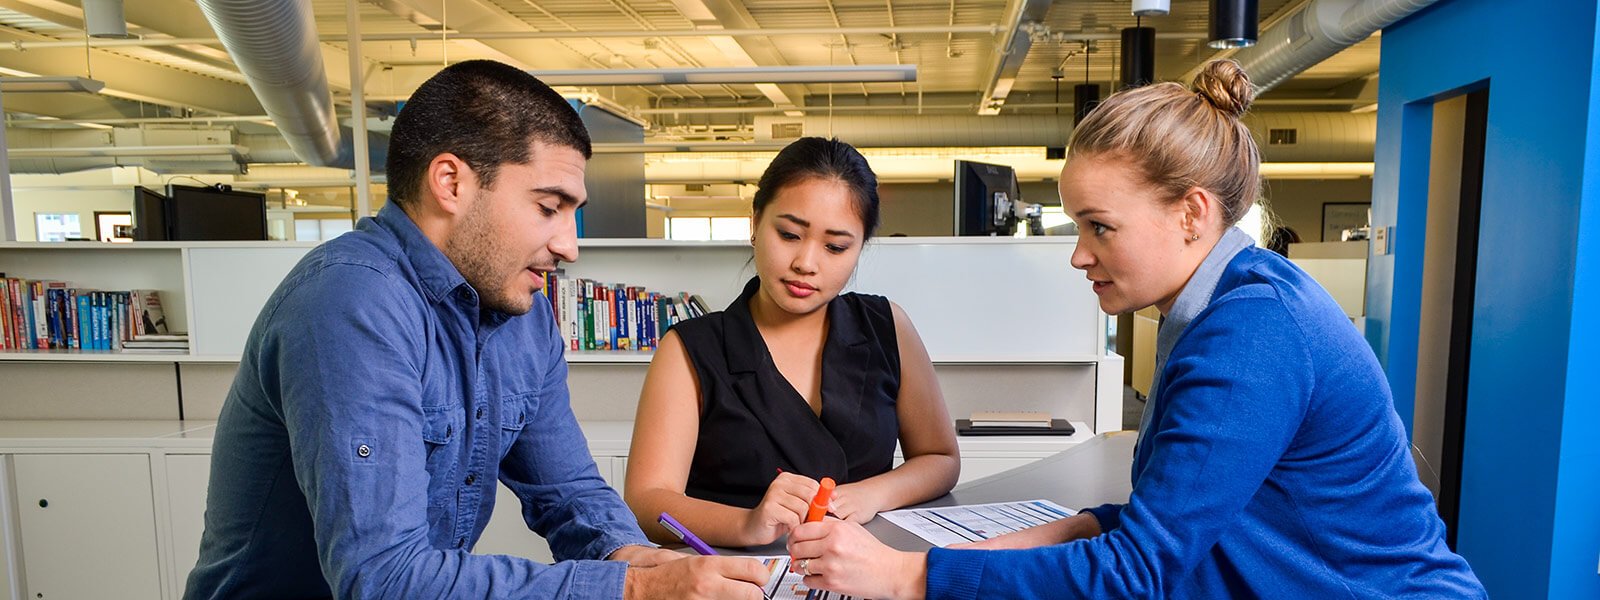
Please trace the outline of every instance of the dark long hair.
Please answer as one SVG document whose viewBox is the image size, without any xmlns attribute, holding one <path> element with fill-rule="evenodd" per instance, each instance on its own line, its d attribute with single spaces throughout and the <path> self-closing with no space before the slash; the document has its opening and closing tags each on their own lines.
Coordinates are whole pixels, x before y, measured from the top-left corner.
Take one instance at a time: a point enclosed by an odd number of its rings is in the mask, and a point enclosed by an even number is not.
<svg viewBox="0 0 1600 600">
<path fill-rule="evenodd" d="M 835 138 L 805 137 L 796 140 L 779 152 L 760 178 L 753 202 L 753 214 L 758 217 L 780 189 L 811 179 L 837 180 L 845 184 L 851 192 L 856 213 L 862 220 L 864 235 L 863 241 L 871 238 L 879 224 L 879 201 L 877 179 L 864 157 L 852 146 Z"/>
</svg>

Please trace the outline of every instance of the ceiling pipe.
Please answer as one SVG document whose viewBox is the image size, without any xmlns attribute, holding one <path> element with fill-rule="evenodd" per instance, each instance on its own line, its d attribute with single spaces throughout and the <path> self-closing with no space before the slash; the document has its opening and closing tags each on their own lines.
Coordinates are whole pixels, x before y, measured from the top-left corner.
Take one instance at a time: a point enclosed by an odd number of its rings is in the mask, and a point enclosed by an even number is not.
<svg viewBox="0 0 1600 600">
<path fill-rule="evenodd" d="M 998 35 L 1002 30 L 998 24 L 980 25 L 874 27 L 831 27 L 720 29 L 564 31 L 510 31 L 467 33 L 451 31 L 443 35 L 437 32 L 399 33 L 362 33 L 361 42 L 433 42 L 451 40 L 488 41 L 493 40 L 579 39 L 623 38 L 627 39 L 693 37 L 767 37 L 790 36 L 960 34 Z M 0 49 L 23 50 L 57 48 L 161 47 L 191 45 L 225 45 L 223 39 L 202 37 L 154 38 L 115 40 L 106 39 L 43 41 L 23 41 L 0 45 Z M 316 38 L 321 42 L 348 42 L 349 35 L 328 35 Z"/>
<path fill-rule="evenodd" d="M 353 165 L 352 139 L 341 134 L 324 66 L 310 3 L 296 0 L 198 0 L 199 6 L 266 111 L 299 158 L 310 165 L 349 168 Z"/>
<path fill-rule="evenodd" d="M 1231 57 L 1240 63 L 1260 92 L 1268 90 L 1396 22 L 1434 3 L 1436 0 L 1311 0 L 1285 18 L 1279 19 L 1260 34 L 1256 45 L 1233 52 Z M 1202 62 L 1183 76 L 1181 81 L 1192 81 L 1203 66 Z"/>
</svg>

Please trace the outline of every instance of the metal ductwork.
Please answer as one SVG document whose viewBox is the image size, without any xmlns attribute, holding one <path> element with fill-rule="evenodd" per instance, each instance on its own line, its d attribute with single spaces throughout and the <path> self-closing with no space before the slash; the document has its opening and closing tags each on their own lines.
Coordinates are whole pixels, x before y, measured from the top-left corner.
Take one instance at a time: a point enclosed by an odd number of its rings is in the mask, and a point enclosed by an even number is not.
<svg viewBox="0 0 1600 600">
<path fill-rule="evenodd" d="M 107 130 L 11 128 L 5 131 L 12 173 L 57 174 L 112 167 L 142 167 L 160 174 L 185 173 L 239 174 L 247 172 L 250 164 L 298 164 L 302 162 L 286 140 L 277 134 L 240 134 L 230 128 L 156 128 L 121 127 Z M 388 137 L 369 133 L 370 160 L 381 165 L 386 159 Z"/>
<path fill-rule="evenodd" d="M 1372 162 L 1374 158 L 1377 118 L 1376 113 L 1318 112 L 1280 113 L 1279 112 L 1247 113 L 1243 120 L 1254 134 L 1263 162 Z"/>
<path fill-rule="evenodd" d="M 1261 91 L 1270 89 L 1384 28 L 1434 3 L 1435 0 L 1312 0 L 1299 10 L 1262 32 L 1256 45 L 1239 51 L 1232 55 L 1244 68 Z M 1191 81 L 1198 72 L 1199 66 L 1185 75 L 1183 82 Z"/>
<path fill-rule="evenodd" d="M 804 117 L 757 116 L 755 120 L 756 141 L 767 149 L 803 136 L 835 137 L 858 147 L 928 147 L 1065 146 L 1072 132 L 1071 115 L 1005 115 L 993 116 L 947 115 Z M 1256 137 L 1265 162 L 1370 162 L 1373 158 L 1377 118 L 1374 113 L 1308 112 L 1284 113 L 1264 112 L 1248 114 L 1244 120 Z M 730 145 L 727 151 L 735 151 L 738 147 Z"/>
<path fill-rule="evenodd" d="M 755 137 L 757 142 L 787 142 L 802 136 L 834 137 L 858 147 L 908 147 L 1063 146 L 1070 135 L 1072 126 L 1072 115 L 1003 115 L 989 116 L 967 115 L 851 115 L 847 116 L 809 116 L 803 117 L 755 116 Z"/>
<path fill-rule="evenodd" d="M 249 81 L 250 86 L 296 156 L 306 164 L 349 169 L 353 166 L 353 142 L 338 124 L 319 45 L 310 3 L 302 0 L 198 0 L 198 4 L 231 57 Z"/>
</svg>

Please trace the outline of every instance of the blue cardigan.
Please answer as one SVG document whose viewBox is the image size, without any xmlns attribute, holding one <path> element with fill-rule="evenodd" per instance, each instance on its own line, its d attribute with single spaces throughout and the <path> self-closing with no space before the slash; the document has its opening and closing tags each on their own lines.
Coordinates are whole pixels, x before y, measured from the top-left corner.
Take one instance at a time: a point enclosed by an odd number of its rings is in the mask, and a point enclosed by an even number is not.
<svg viewBox="0 0 1600 600">
<path fill-rule="evenodd" d="M 1275 253 L 1252 247 L 1239 252 L 1227 266 L 1209 303 L 1182 333 L 1166 364 L 1134 466 L 1134 489 L 1128 504 L 1092 508 L 1105 533 L 1094 538 L 1028 550 L 984 551 L 933 549 L 927 559 L 928 599 L 1116 597 L 1479 598 L 1487 595 L 1465 560 L 1447 548 L 1431 494 L 1420 484 L 1385 376 L 1370 349 L 1329 295 L 1309 276 Z"/>
</svg>

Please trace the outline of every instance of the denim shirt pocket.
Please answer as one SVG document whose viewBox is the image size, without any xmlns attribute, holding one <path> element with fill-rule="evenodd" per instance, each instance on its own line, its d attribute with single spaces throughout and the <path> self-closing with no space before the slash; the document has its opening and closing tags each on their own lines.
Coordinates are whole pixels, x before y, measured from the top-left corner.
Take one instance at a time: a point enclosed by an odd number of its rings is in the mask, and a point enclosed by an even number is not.
<svg viewBox="0 0 1600 600">
<path fill-rule="evenodd" d="M 529 417 L 534 411 L 537 400 L 537 392 L 525 392 L 504 396 L 501 403 L 500 417 L 502 434 L 502 457 L 510 449 L 526 425 Z"/>
<path fill-rule="evenodd" d="M 459 441 L 463 434 L 464 414 L 459 406 L 424 407 L 425 422 L 423 429 L 423 438 L 426 448 L 426 469 L 432 481 L 452 481 L 463 444 Z M 440 505 L 448 498 L 452 488 L 448 486 L 430 486 L 429 505 Z"/>
</svg>

